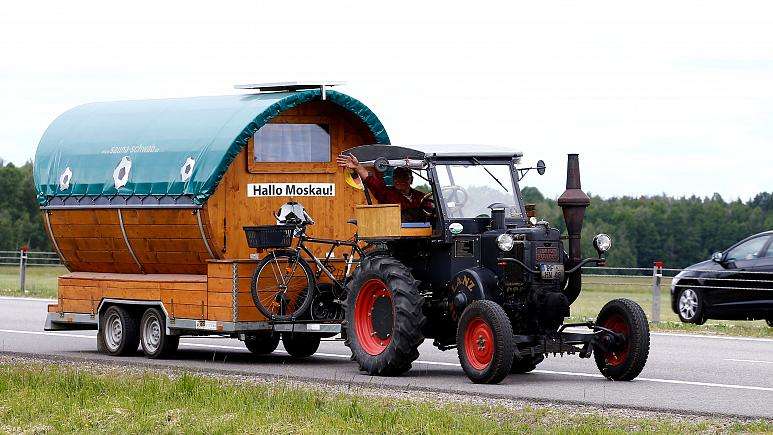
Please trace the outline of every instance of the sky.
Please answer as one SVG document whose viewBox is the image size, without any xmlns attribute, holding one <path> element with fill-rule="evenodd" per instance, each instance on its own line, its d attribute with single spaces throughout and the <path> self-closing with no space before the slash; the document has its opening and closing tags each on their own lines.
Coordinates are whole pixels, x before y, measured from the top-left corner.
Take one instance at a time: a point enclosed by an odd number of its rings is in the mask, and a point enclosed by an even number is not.
<svg viewBox="0 0 773 435">
<path fill-rule="evenodd" d="M 365 103 L 381 118 L 394 144 L 483 144 L 523 151 L 525 166 L 544 159 L 549 169 L 543 177 L 531 172 L 524 182 L 555 198 L 565 189 L 566 153 L 579 153 L 584 190 L 603 197 L 668 194 L 710 196 L 717 191 L 725 200 L 747 200 L 760 191 L 773 191 L 773 8 L 769 2 L 656 1 L 632 2 L 376 2 L 351 1 L 215 2 L 175 1 L 91 2 L 73 0 L 65 2 L 13 2 L 4 6 L 0 21 L 0 158 L 20 164 L 33 158 L 39 139 L 50 122 L 67 109 L 86 102 L 238 93 L 233 84 L 301 80 L 341 80 L 347 83 L 339 89 Z"/>
</svg>

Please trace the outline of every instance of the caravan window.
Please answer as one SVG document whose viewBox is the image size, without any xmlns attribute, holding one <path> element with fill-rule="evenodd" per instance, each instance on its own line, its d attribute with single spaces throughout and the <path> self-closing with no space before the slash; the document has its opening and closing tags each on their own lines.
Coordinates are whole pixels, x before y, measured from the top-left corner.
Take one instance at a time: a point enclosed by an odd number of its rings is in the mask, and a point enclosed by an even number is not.
<svg viewBox="0 0 773 435">
<path fill-rule="evenodd" d="M 253 162 L 330 162 L 331 158 L 329 129 L 327 125 L 321 124 L 266 124 L 257 131 L 254 135 Z"/>
</svg>

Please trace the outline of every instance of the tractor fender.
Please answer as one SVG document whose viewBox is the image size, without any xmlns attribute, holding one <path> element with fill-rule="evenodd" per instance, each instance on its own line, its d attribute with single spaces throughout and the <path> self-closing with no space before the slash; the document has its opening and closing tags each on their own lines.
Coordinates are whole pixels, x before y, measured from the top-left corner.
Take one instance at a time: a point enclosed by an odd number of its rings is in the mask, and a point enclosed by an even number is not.
<svg viewBox="0 0 773 435">
<path fill-rule="evenodd" d="M 492 271 L 484 267 L 473 267 L 458 272 L 451 281 L 450 286 L 450 295 L 449 306 L 451 313 L 451 317 L 455 322 L 467 306 L 477 300 L 491 300 L 497 285 L 497 277 Z"/>
</svg>

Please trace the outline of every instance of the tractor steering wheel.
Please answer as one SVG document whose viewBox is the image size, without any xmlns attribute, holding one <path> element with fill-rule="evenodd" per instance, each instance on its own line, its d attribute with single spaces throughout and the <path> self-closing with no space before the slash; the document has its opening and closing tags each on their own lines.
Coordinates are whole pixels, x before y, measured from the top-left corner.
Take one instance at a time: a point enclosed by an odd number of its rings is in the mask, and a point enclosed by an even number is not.
<svg viewBox="0 0 773 435">
<path fill-rule="evenodd" d="M 449 185 L 441 188 L 442 194 L 444 201 L 450 197 L 454 199 L 451 206 L 447 200 L 446 205 L 451 213 L 457 212 L 461 214 L 463 207 L 468 201 L 468 193 L 463 187 L 455 185 Z"/>
<path fill-rule="evenodd" d="M 434 205 L 434 201 L 432 201 L 433 207 L 430 208 L 425 206 L 426 201 L 432 197 L 433 193 L 434 192 L 430 191 L 423 196 L 420 201 L 420 208 L 423 213 L 428 217 L 434 218 L 436 214 L 436 208 Z"/>
</svg>

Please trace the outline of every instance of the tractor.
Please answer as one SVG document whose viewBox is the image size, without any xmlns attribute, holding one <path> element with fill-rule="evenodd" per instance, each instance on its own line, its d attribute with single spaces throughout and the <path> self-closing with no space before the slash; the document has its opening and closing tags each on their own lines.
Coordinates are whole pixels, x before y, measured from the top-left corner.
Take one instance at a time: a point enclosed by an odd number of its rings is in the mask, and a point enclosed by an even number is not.
<svg viewBox="0 0 773 435">
<path fill-rule="evenodd" d="M 390 217 L 377 214 L 359 214 L 360 238 L 369 242 L 365 254 L 345 284 L 343 336 L 361 370 L 372 375 L 399 375 L 407 371 L 419 355 L 419 346 L 428 338 L 440 350 L 456 349 L 463 370 L 473 383 L 497 384 L 510 374 L 531 372 L 548 355 L 576 354 L 583 359 L 593 356 L 601 373 L 610 380 L 632 380 L 644 369 L 649 350 L 649 327 L 645 313 L 637 303 L 627 299 L 613 299 L 601 309 L 596 319 L 578 323 L 564 323 L 582 288 L 582 266 L 603 264 L 612 239 L 604 233 L 593 238 L 597 257 L 582 257 L 580 234 L 589 197 L 581 190 L 578 154 L 568 154 L 566 190 L 558 199 L 566 225 L 566 236 L 549 222 L 537 219 L 524 203 L 518 182 L 532 169 L 543 175 L 546 166 L 541 160 L 532 168 L 519 167 L 523 154 L 499 151 L 480 152 L 476 146 L 455 153 L 451 148 L 405 147 L 381 145 L 364 145 L 345 150 L 386 180 L 396 167 L 409 167 L 435 206 L 425 211 L 426 222 L 400 222 L 400 231 L 385 234 L 365 229 L 383 225 Z M 428 227 L 424 234 L 411 229 Z"/>
</svg>

